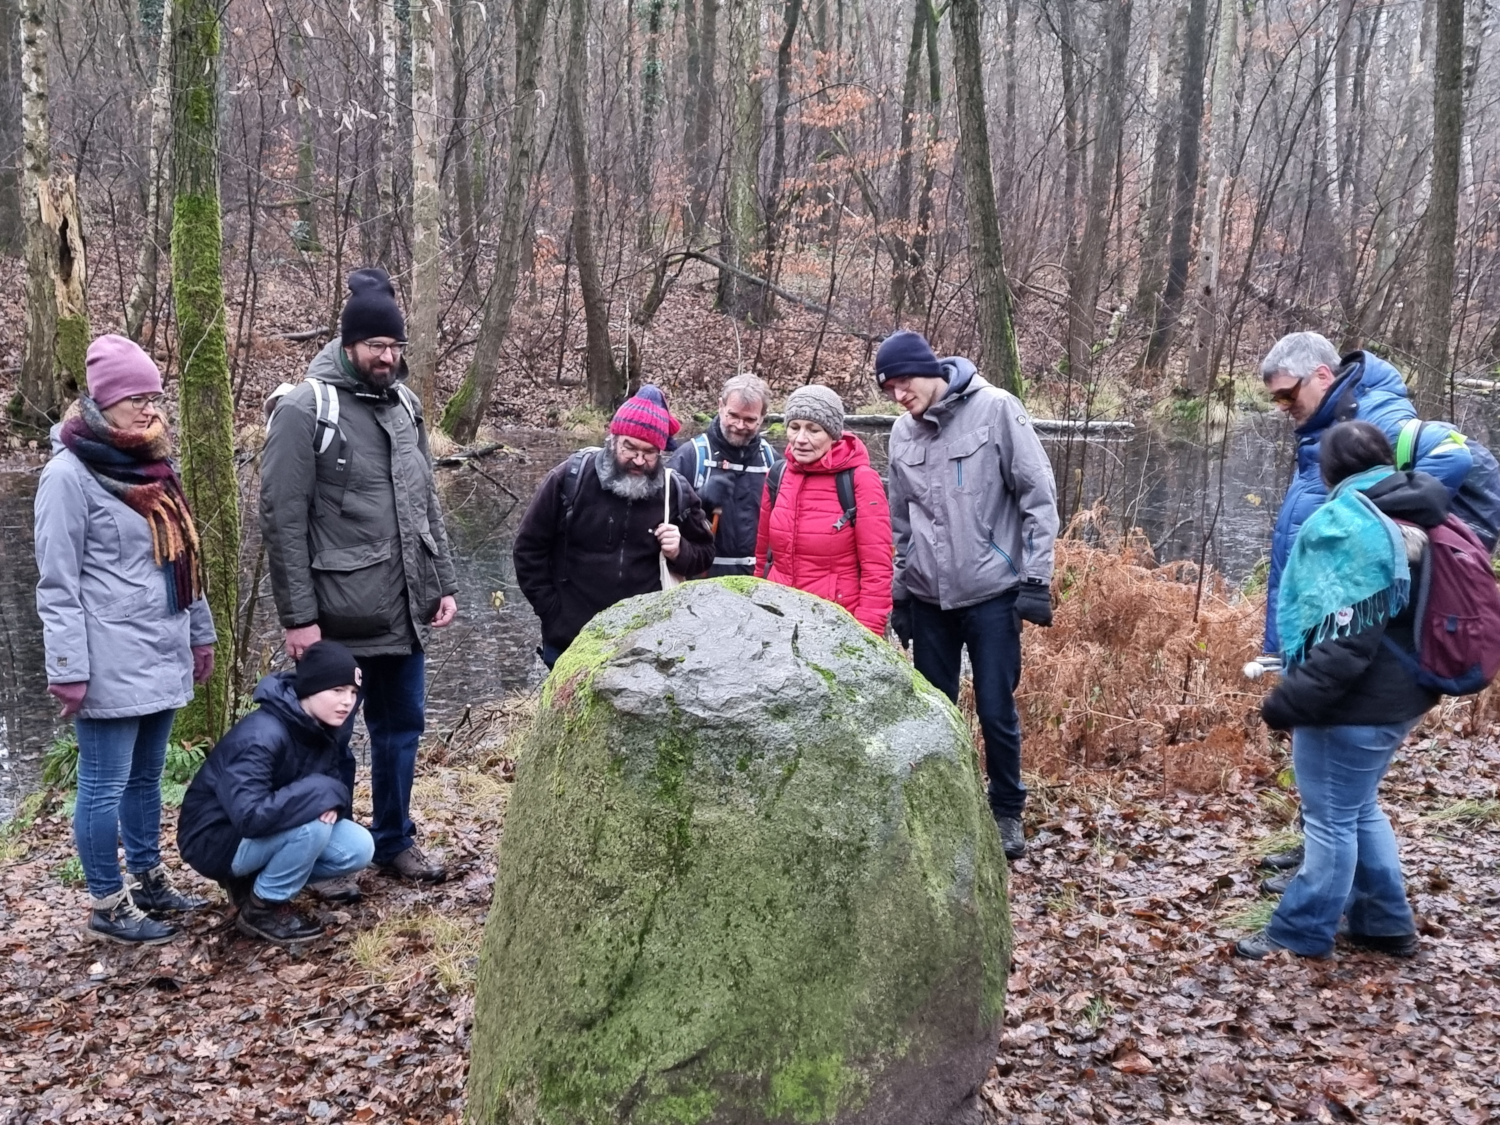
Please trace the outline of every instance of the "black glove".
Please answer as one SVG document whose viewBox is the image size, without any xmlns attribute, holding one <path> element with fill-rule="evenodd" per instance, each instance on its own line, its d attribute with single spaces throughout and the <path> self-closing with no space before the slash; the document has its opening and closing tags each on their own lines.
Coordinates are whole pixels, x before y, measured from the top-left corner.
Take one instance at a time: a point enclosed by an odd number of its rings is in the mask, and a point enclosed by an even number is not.
<svg viewBox="0 0 1500 1125">
<path fill-rule="evenodd" d="M 1295 716 L 1292 710 L 1287 704 L 1278 684 L 1263 700 L 1261 706 L 1261 718 L 1271 731 L 1290 732 L 1295 724 Z"/>
<path fill-rule="evenodd" d="M 1043 627 L 1049 627 L 1052 623 L 1052 607 L 1049 583 L 1036 579 L 1027 579 L 1022 582 L 1017 595 L 1016 606 L 1019 617 L 1024 621 Z"/>
<path fill-rule="evenodd" d="M 912 608 L 909 600 L 894 600 L 889 619 L 890 626 L 892 631 L 898 639 L 903 649 L 909 649 L 913 634 Z"/>
</svg>

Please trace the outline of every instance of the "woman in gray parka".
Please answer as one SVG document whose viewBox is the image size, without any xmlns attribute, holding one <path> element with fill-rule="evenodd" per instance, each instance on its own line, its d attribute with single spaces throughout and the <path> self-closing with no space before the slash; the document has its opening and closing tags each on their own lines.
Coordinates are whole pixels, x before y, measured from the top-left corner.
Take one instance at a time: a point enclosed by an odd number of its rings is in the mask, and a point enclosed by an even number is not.
<svg viewBox="0 0 1500 1125">
<path fill-rule="evenodd" d="M 75 717 L 79 748 L 74 833 L 92 902 L 86 936 L 135 944 L 158 944 L 176 936 L 176 928 L 144 913 L 181 911 L 205 904 L 174 889 L 160 856 L 160 783 L 173 716 L 212 673 L 215 633 L 204 595 L 198 536 L 170 453 L 171 437 L 160 407 L 163 383 L 153 360 L 132 341 L 112 334 L 93 341 L 87 352 L 87 391 L 52 431 L 53 457 L 41 474 L 35 504 L 35 545 L 39 574 L 36 605 L 43 624 L 49 692 L 61 702 L 63 717 Z M 116 850 L 123 838 L 129 884 L 122 879 Z"/>
</svg>

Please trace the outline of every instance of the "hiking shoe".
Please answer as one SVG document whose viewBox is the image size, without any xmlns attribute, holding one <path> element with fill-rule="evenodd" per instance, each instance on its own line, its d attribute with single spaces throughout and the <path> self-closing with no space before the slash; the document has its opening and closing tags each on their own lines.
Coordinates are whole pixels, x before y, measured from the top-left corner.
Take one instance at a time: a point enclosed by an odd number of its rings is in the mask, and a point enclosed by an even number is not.
<svg viewBox="0 0 1500 1125">
<path fill-rule="evenodd" d="M 1415 957 L 1419 951 L 1419 939 L 1416 933 L 1397 935 L 1374 935 L 1356 934 L 1348 931 L 1341 926 L 1339 935 L 1350 945 L 1357 948 L 1403 959 Z"/>
<path fill-rule="evenodd" d="M 104 940 L 136 945 L 156 945 L 168 942 L 177 936 L 178 930 L 170 924 L 149 917 L 133 902 L 128 888 L 123 888 L 114 894 L 101 899 L 91 898 L 91 912 L 84 936 L 91 940 Z"/>
<path fill-rule="evenodd" d="M 1022 823 L 1018 817 L 997 816 L 996 820 L 999 830 L 1004 853 L 1008 861 L 1014 861 L 1024 857 L 1026 846 Z"/>
<path fill-rule="evenodd" d="M 207 899 L 179 891 L 173 884 L 170 873 L 163 863 L 146 871 L 127 875 L 132 900 L 138 908 L 148 912 L 180 912 L 198 909 L 209 904 Z"/>
<path fill-rule="evenodd" d="M 1249 959 L 1260 960 L 1275 952 L 1295 952 L 1272 938 L 1263 930 L 1249 937 L 1235 942 L 1233 949 L 1236 956 Z M 1297 955 L 1316 960 L 1325 960 L 1331 957 L 1329 953 L 1312 955 Z"/>
<path fill-rule="evenodd" d="M 1301 844 L 1285 852 L 1275 853 L 1262 857 L 1259 862 L 1260 867 L 1277 870 L 1295 870 L 1301 866 L 1304 860 L 1305 852 L 1305 846 Z"/>
<path fill-rule="evenodd" d="M 416 882 L 440 883 L 446 880 L 447 873 L 444 867 L 435 861 L 429 860 L 418 846 L 413 844 L 390 860 L 376 864 L 385 873 Z"/>
<path fill-rule="evenodd" d="M 1262 881 L 1260 887 L 1262 893 L 1272 896 L 1279 896 L 1284 894 L 1297 874 L 1297 869 L 1283 871 Z"/>
<path fill-rule="evenodd" d="M 361 900 L 362 893 L 355 876 L 351 874 L 310 882 L 306 889 L 316 898 L 322 901 L 337 903 L 351 903 Z"/>
<path fill-rule="evenodd" d="M 240 932 L 279 945 L 287 945 L 320 937 L 324 933 L 321 925 L 299 913 L 289 902 L 273 902 L 262 899 L 252 891 L 244 900 L 236 916 L 236 927 Z"/>
</svg>

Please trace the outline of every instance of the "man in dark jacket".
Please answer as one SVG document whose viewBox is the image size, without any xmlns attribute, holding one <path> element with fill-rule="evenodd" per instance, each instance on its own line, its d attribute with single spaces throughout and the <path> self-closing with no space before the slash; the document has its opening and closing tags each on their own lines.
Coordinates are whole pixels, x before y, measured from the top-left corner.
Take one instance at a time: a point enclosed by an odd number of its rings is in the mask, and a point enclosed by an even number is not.
<svg viewBox="0 0 1500 1125">
<path fill-rule="evenodd" d="M 513 556 L 518 584 L 542 622 L 542 645 L 539 652 L 549 669 L 595 613 L 626 598 L 662 589 L 662 559 L 673 574 L 682 578 L 703 573 L 713 560 L 713 537 L 696 492 L 664 463 L 661 456 L 670 433 L 670 415 L 653 401 L 637 396 L 627 401 L 614 416 L 604 448 L 577 452 L 549 473 L 530 504 L 517 533 Z"/>
<path fill-rule="evenodd" d="M 221 882 L 238 908 L 236 926 L 244 933 L 283 945 L 321 935 L 321 925 L 297 913 L 289 901 L 312 879 L 349 878 L 369 864 L 375 847 L 371 834 L 351 819 L 351 790 L 342 778 L 361 675 L 352 652 L 336 642 L 323 641 L 309 646 L 296 670 L 265 676 L 253 695 L 260 707 L 238 722 L 216 745 L 185 794 L 178 825 L 178 846 L 184 860 L 203 876 Z"/>
<path fill-rule="evenodd" d="M 341 317 L 341 335 L 315 357 L 304 381 L 283 396 L 270 419 L 262 466 L 260 523 L 287 654 L 294 660 L 319 639 L 338 639 L 354 653 L 363 671 L 365 720 L 369 730 L 375 861 L 383 870 L 410 879 L 441 882 L 446 871 L 418 848 L 409 808 L 418 745 L 425 726 L 425 652 L 432 629 L 446 626 L 455 618 L 457 581 L 436 491 L 420 403 L 403 385 L 405 326 L 388 277 L 382 270 L 364 269 L 349 276 L 350 294 Z M 352 759 L 344 781 L 353 789 Z"/>
<path fill-rule="evenodd" d="M 753 574 L 758 520 L 767 476 L 781 458 L 760 433 L 769 402 L 769 389 L 761 379 L 751 374 L 738 374 L 729 379 L 721 391 L 718 414 L 707 430 L 676 451 L 669 466 L 690 482 L 700 499 L 714 533 L 715 555 L 707 576 Z"/>
</svg>

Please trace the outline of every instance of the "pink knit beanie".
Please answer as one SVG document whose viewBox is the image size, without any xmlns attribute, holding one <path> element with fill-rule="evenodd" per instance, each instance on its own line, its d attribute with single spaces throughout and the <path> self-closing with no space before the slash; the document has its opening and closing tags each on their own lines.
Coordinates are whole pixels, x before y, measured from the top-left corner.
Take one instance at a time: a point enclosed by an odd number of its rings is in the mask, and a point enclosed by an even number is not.
<svg viewBox="0 0 1500 1125">
<path fill-rule="evenodd" d="M 671 434 L 680 428 L 669 411 L 649 398 L 638 393 L 623 404 L 615 414 L 609 428 L 611 434 L 630 437 L 650 444 L 659 450 L 664 450 Z"/>
<path fill-rule="evenodd" d="M 89 396 L 104 410 L 130 396 L 162 393 L 163 386 L 160 372 L 151 357 L 132 341 L 122 336 L 110 334 L 99 337 L 90 344 L 86 356 L 86 377 Z"/>
</svg>

